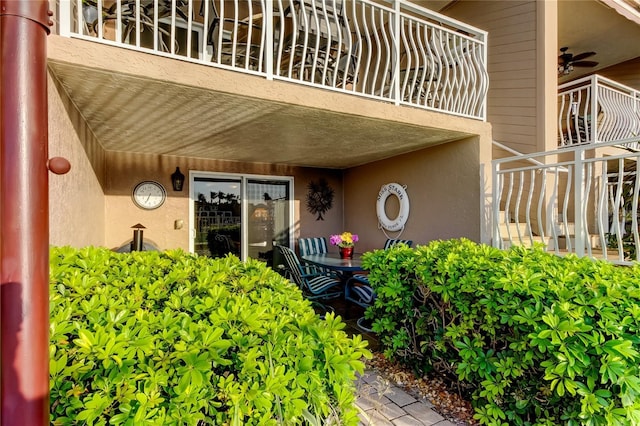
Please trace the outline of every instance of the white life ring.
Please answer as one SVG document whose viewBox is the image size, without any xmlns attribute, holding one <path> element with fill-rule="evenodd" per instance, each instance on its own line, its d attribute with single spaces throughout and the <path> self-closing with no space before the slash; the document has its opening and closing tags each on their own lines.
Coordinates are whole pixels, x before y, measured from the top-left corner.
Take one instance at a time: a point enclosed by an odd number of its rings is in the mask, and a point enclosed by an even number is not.
<svg viewBox="0 0 640 426">
<path fill-rule="evenodd" d="M 404 187 L 396 183 L 390 183 L 382 186 L 377 198 L 376 210 L 379 223 L 382 228 L 393 232 L 402 230 L 404 227 L 408 218 L 410 206 L 408 197 Z M 385 209 L 385 205 L 387 198 L 392 195 L 395 195 L 399 201 L 400 207 L 398 215 L 395 219 L 390 219 L 386 214 Z"/>
</svg>

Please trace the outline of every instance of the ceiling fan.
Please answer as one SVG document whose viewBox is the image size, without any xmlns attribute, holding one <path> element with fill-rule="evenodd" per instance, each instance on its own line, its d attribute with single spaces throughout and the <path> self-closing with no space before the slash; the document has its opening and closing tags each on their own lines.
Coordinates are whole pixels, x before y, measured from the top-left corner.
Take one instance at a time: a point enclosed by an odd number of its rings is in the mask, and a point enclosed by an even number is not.
<svg viewBox="0 0 640 426">
<path fill-rule="evenodd" d="M 593 67 L 599 64 L 598 62 L 592 61 L 585 61 L 584 59 L 588 58 L 596 54 L 596 52 L 585 52 L 575 55 L 567 52 L 569 48 L 567 47 L 562 47 L 560 50 L 561 54 L 558 58 L 558 75 L 566 75 L 573 71 L 574 67 Z"/>
</svg>

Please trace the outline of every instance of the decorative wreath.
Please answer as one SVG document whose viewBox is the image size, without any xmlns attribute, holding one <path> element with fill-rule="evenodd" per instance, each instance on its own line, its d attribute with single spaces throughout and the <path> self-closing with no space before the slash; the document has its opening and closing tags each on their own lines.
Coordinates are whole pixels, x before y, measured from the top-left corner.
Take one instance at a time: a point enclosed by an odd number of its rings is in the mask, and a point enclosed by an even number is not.
<svg viewBox="0 0 640 426">
<path fill-rule="evenodd" d="M 329 186 L 327 181 L 323 178 L 320 178 L 317 183 L 312 180 L 308 185 L 308 191 L 306 199 L 307 210 L 313 214 L 318 214 L 316 220 L 324 220 L 323 214 L 332 208 L 334 195 L 334 190 Z"/>
</svg>

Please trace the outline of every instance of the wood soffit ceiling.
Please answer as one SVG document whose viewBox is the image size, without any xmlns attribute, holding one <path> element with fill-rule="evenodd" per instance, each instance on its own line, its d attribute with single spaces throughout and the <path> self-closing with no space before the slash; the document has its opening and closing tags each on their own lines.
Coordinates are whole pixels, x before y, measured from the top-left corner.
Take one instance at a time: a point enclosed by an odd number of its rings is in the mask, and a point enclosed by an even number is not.
<svg viewBox="0 0 640 426">
<path fill-rule="evenodd" d="M 558 1 L 558 56 L 560 47 L 567 46 L 572 54 L 578 54 L 584 52 L 593 51 L 597 54 L 587 59 L 598 62 L 598 66 L 591 68 L 577 68 L 567 76 L 559 78 L 559 83 L 570 81 L 586 75 L 590 75 L 610 66 L 640 57 L 640 24 L 622 15 L 612 7 L 613 0 L 597 1 L 571 0 Z"/>
</svg>

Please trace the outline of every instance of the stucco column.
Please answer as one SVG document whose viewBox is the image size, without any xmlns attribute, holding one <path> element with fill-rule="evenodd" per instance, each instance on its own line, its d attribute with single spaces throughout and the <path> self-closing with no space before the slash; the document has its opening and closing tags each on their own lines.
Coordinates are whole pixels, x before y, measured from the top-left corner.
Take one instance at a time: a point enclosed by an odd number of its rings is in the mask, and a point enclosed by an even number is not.
<svg viewBox="0 0 640 426">
<path fill-rule="evenodd" d="M 0 237 L 0 422 L 2 426 L 16 425 L 25 426 L 49 424 L 48 331 L 48 276 L 49 272 L 48 239 L 49 225 L 48 220 L 47 119 L 46 38 L 50 27 L 48 3 L 42 0 L 0 0 Z"/>
</svg>

